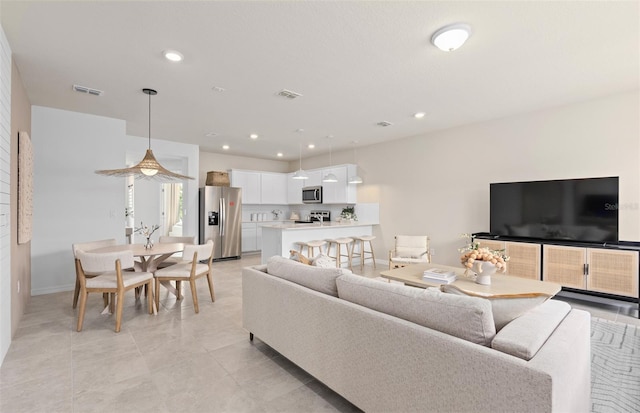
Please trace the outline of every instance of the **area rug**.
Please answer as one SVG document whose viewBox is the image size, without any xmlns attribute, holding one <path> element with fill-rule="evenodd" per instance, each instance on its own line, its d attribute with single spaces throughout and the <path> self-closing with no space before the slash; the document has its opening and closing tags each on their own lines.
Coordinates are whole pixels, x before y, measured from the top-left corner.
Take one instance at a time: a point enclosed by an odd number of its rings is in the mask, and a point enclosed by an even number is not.
<svg viewBox="0 0 640 413">
<path fill-rule="evenodd" d="M 591 393 L 592 401 L 592 412 L 640 412 L 640 327 L 598 318 L 592 316 L 591 342 L 592 358 L 592 389 Z"/>
</svg>

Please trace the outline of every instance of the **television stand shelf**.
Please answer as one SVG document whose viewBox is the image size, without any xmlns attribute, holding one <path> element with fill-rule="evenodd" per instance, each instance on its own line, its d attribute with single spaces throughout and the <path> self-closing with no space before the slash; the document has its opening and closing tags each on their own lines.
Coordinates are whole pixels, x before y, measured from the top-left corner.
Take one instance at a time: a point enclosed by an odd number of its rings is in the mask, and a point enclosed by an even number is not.
<svg viewBox="0 0 640 413">
<path fill-rule="evenodd" d="M 509 257 L 508 272 L 513 275 L 558 283 L 565 289 L 575 292 L 633 302 L 637 302 L 640 316 L 640 296 L 639 292 L 640 278 L 640 243 L 629 242 L 603 243 L 533 239 L 524 239 L 493 235 L 489 233 L 477 233 L 472 236 L 482 247 L 504 250 Z"/>
</svg>

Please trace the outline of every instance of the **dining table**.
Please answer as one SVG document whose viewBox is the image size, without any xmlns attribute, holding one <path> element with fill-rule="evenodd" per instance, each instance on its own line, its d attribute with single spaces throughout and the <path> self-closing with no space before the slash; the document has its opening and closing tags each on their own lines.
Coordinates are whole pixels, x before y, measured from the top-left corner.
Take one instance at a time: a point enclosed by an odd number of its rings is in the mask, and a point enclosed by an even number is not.
<svg viewBox="0 0 640 413">
<path fill-rule="evenodd" d="M 93 253 L 103 253 L 120 252 L 129 250 L 132 251 L 134 256 L 140 259 L 140 261 L 135 261 L 134 266 L 134 270 L 140 272 L 153 272 L 157 270 L 159 264 L 174 254 L 183 251 L 185 247 L 185 243 L 158 243 L 149 248 L 145 247 L 145 244 L 125 244 L 113 245 L 99 248 L 87 251 Z M 162 283 L 166 288 L 177 296 L 177 292 L 173 286 Z M 153 313 L 157 315 L 157 310 L 154 299 L 153 308 Z M 104 309 L 103 313 L 109 311 L 109 305 Z M 139 297 L 139 291 L 136 291 L 136 297 Z"/>
</svg>

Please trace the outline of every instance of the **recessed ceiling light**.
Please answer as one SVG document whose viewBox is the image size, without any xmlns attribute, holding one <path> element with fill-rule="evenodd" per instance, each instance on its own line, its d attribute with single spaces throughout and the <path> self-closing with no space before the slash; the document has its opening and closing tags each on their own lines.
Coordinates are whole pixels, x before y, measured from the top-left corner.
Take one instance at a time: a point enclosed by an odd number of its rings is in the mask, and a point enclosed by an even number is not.
<svg viewBox="0 0 640 413">
<path fill-rule="evenodd" d="M 470 36 L 471 34 L 471 29 L 469 25 L 465 24 L 453 24 L 443 27 L 434 33 L 431 40 L 433 44 L 441 50 L 449 52 L 455 50 L 463 45 Z"/>
<path fill-rule="evenodd" d="M 178 62 L 182 61 L 184 57 L 180 52 L 173 50 L 165 50 L 163 53 L 164 57 L 169 60 L 173 62 Z"/>
<path fill-rule="evenodd" d="M 228 150 L 230 149 L 229 145 L 223 145 L 222 148 L 224 150 Z"/>
<path fill-rule="evenodd" d="M 249 137 L 254 140 L 258 138 L 258 135 L 256 134 L 250 134 Z"/>
<path fill-rule="evenodd" d="M 313 149 L 315 148 L 315 144 L 311 143 L 312 144 L 308 144 L 308 149 Z"/>
<path fill-rule="evenodd" d="M 278 152 L 277 155 L 277 157 L 283 157 L 284 156 L 282 152 Z"/>
<path fill-rule="evenodd" d="M 426 115 L 425 112 L 418 112 L 413 115 L 415 117 L 413 118 L 419 119 L 423 118 Z"/>
</svg>

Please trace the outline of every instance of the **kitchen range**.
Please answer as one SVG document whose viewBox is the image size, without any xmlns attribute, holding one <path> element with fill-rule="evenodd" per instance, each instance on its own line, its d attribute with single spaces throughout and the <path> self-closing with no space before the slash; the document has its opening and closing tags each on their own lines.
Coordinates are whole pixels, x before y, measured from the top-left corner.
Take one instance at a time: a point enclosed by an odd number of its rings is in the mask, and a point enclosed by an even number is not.
<svg viewBox="0 0 640 413">
<path fill-rule="evenodd" d="M 302 219 L 294 220 L 294 223 L 304 223 L 308 224 L 309 223 L 320 222 L 322 223 L 331 221 L 331 215 L 330 211 L 311 211 L 307 218 L 308 219 Z"/>
</svg>

